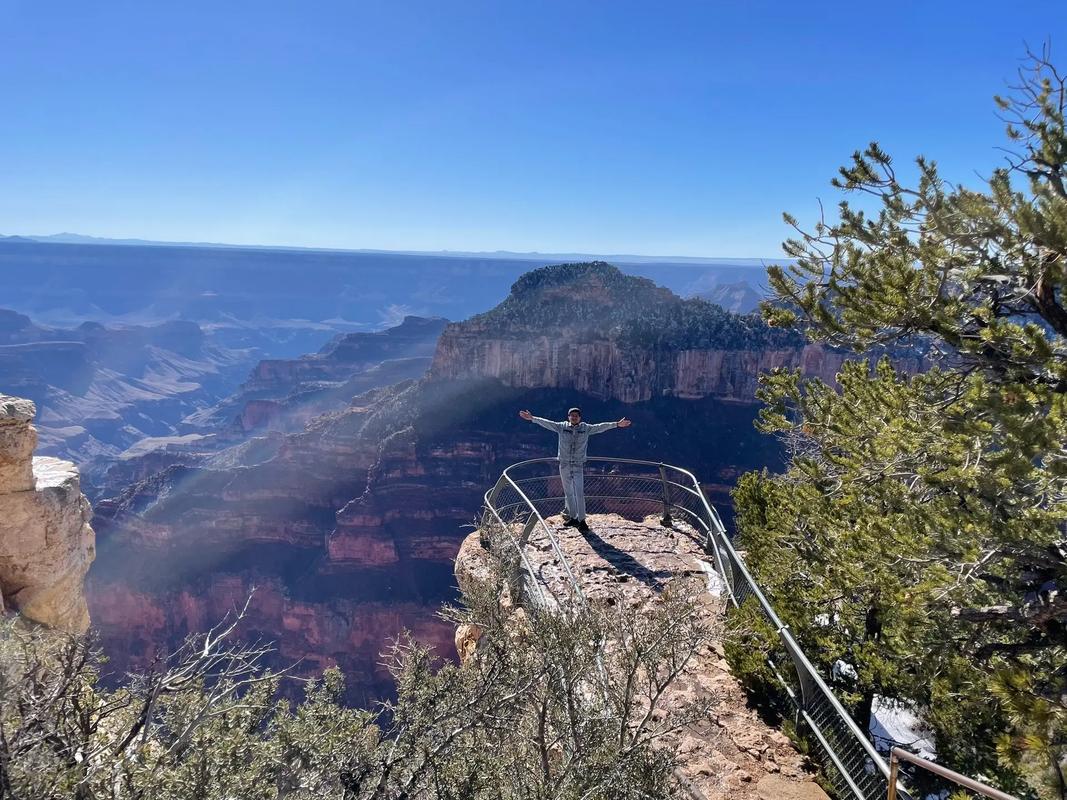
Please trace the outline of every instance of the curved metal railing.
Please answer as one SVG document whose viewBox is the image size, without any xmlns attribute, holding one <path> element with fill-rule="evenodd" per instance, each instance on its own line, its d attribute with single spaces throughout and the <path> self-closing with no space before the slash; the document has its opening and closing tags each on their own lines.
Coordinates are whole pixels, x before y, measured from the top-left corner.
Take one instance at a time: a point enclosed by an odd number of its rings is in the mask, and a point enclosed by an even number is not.
<svg viewBox="0 0 1067 800">
<path fill-rule="evenodd" d="M 737 608 L 746 603 L 754 603 L 767 623 L 777 632 L 777 646 L 767 656 L 768 665 L 817 744 L 825 774 L 841 797 L 878 800 L 887 796 L 890 767 L 834 695 L 799 646 L 749 572 L 743 560 L 733 546 L 717 511 L 707 500 L 698 479 L 688 470 L 672 465 L 630 459 L 590 458 L 586 464 L 585 479 L 587 514 L 610 513 L 641 521 L 654 514 L 667 526 L 677 519 L 684 521 L 702 538 L 702 545 L 715 566 L 730 607 Z M 544 520 L 563 511 L 564 501 L 556 457 L 519 462 L 505 469 L 496 484 L 486 493 L 483 523 L 494 522 L 504 531 L 516 551 L 525 579 L 527 603 L 563 605 L 563 598 L 550 597 L 525 555 L 525 543 L 536 529 L 547 540 L 566 577 L 574 601 L 584 607 L 586 599 L 551 526 Z M 901 788 L 898 797 L 909 797 Z"/>
</svg>

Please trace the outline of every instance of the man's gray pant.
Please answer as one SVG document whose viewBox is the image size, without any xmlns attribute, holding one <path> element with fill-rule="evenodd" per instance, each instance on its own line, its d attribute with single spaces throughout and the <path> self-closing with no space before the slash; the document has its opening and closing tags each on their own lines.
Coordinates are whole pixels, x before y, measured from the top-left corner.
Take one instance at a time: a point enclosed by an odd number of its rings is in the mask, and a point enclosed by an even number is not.
<svg viewBox="0 0 1067 800">
<path fill-rule="evenodd" d="M 559 469 L 565 498 L 565 515 L 576 520 L 584 520 L 586 515 L 584 491 L 584 465 L 561 464 Z"/>
</svg>

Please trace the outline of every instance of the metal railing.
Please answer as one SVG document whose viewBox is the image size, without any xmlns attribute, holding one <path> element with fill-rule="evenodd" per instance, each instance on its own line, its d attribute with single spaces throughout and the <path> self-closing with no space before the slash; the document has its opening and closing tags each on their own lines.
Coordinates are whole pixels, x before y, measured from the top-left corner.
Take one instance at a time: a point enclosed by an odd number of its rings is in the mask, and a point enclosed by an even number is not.
<svg viewBox="0 0 1067 800">
<path fill-rule="evenodd" d="M 901 761 L 906 761 L 941 778 L 992 800 L 1019 800 L 1013 796 L 949 769 L 943 766 L 898 747 L 892 747 L 890 757 L 890 775 L 888 800 L 896 800 L 901 796 L 898 792 L 896 786 L 896 779 Z"/>
<path fill-rule="evenodd" d="M 707 500 L 697 478 L 688 470 L 667 464 L 628 459 L 590 458 L 585 468 L 586 513 L 611 513 L 640 521 L 657 514 L 662 524 L 669 525 L 676 519 L 687 523 L 711 558 L 724 586 L 730 607 L 737 608 L 748 602 L 755 603 L 767 623 L 776 631 L 777 645 L 766 660 L 804 725 L 814 738 L 825 774 L 839 796 L 868 800 L 882 800 L 888 796 L 890 767 L 846 711 L 798 645 L 752 577 L 731 542 L 716 510 Z M 526 541 L 536 529 L 549 544 L 565 576 L 572 599 L 583 606 L 587 602 L 556 536 L 544 519 L 562 512 L 565 503 L 555 457 L 519 462 L 505 469 L 497 483 L 485 494 L 485 522 L 494 522 L 506 532 L 525 574 L 526 600 L 534 603 L 563 605 L 565 598 L 550 597 L 524 553 Z M 897 795 L 904 800 L 910 797 L 902 788 Z"/>
</svg>

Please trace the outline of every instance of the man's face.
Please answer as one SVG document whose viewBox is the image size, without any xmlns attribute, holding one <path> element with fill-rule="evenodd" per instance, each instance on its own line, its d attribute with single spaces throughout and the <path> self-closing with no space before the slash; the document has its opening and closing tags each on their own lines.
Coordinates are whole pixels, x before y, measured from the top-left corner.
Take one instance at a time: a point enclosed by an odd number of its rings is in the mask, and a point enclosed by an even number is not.
<svg viewBox="0 0 1067 800">
<path fill-rule="evenodd" d="M 577 412 L 568 412 L 568 420 L 571 425 L 577 425 L 581 420 L 581 415 Z"/>
</svg>

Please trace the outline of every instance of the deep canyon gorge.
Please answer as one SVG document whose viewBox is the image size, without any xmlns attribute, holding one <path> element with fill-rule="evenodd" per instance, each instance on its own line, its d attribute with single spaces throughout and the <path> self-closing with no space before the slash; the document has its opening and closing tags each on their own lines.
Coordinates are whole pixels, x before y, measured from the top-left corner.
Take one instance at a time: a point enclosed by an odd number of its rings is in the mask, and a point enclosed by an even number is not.
<svg viewBox="0 0 1067 800">
<path fill-rule="evenodd" d="M 699 475 L 713 499 L 728 511 L 729 491 L 739 473 L 779 462 L 778 444 L 754 430 L 756 380 L 761 369 L 792 366 L 832 381 L 842 357 L 700 300 L 686 300 L 602 263 L 542 268 L 521 278 L 500 306 L 466 321 L 447 324 L 410 318 L 391 334 L 351 334 L 349 367 L 342 373 L 307 359 L 258 365 L 240 394 L 225 403 L 216 434 L 154 450 L 113 466 L 96 509 L 99 556 L 87 582 L 90 610 L 115 674 L 145 666 L 157 650 L 174 647 L 184 636 L 232 612 L 254 590 L 245 634 L 277 642 L 276 665 L 296 664 L 301 675 L 338 663 L 348 676 L 350 702 L 365 704 L 389 693 L 390 683 L 379 654 L 403 628 L 450 657 L 453 627 L 436 616 L 439 605 L 456 597 L 451 561 L 478 514 L 483 493 L 507 464 L 554 453 L 554 442 L 515 415 L 520 407 L 559 417 L 569 405 L 581 404 L 590 420 L 631 417 L 631 430 L 595 441 L 595 452 L 684 464 Z M 344 395 L 396 372 L 399 362 L 426 374 Z M 426 346 L 416 331 L 432 335 L 432 358 L 383 345 L 391 337 L 416 348 Z M 249 422 L 266 402 L 271 410 L 267 421 Z"/>
</svg>

